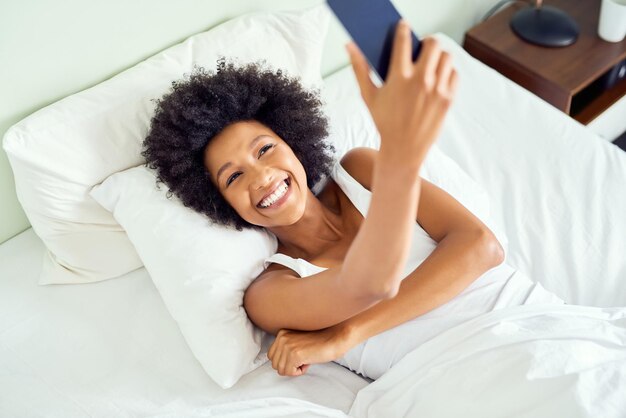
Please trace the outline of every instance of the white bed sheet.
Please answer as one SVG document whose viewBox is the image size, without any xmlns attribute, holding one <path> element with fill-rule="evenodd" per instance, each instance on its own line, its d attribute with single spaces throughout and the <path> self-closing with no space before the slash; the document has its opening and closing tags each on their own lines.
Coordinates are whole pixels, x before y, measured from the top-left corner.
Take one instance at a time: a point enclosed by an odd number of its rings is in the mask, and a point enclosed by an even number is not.
<svg viewBox="0 0 626 418">
<path fill-rule="evenodd" d="M 94 284 L 37 286 L 44 249 L 43 243 L 30 228 L 0 246 L 0 417 L 99 417 L 194 416 L 211 404 L 278 397 L 310 402 L 347 412 L 357 393 L 368 381 L 335 363 L 313 365 L 304 377 L 280 377 L 269 362 L 246 376 L 230 390 L 223 390 L 211 381 L 186 345 L 178 327 L 167 311 L 144 267 L 136 270 L 123 277 Z M 293 410 L 266 406 L 267 417 L 280 410 L 288 411 L 287 416 L 301 416 Z M 340 416 L 338 411 L 331 411 L 328 416 Z M 313 414 L 314 408 L 307 408 L 306 414 Z M 322 406 L 317 411 L 327 411 Z"/>
<path fill-rule="evenodd" d="M 443 151 L 453 159 L 490 194 L 493 215 L 504 228 L 509 241 L 508 262 L 571 304 L 605 307 L 626 307 L 626 152 L 598 136 L 591 130 L 469 55 L 451 39 L 437 34 L 444 47 L 453 53 L 455 64 L 462 72 L 457 96 L 438 143 Z"/>
</svg>

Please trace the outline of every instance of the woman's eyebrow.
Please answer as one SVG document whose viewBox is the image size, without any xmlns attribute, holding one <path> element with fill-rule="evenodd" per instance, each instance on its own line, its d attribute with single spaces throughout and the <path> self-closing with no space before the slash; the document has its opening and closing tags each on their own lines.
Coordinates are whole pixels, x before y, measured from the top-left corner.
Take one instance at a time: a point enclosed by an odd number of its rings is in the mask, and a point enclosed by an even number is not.
<svg viewBox="0 0 626 418">
<path fill-rule="evenodd" d="M 233 164 L 231 162 L 227 162 L 221 166 L 217 173 L 216 177 L 216 181 L 219 182 L 219 178 L 223 171 L 224 171 Z M 258 141 L 265 137 L 269 137 L 269 135 L 261 134 L 254 138 L 251 142 L 248 149 L 252 149 Z"/>
</svg>

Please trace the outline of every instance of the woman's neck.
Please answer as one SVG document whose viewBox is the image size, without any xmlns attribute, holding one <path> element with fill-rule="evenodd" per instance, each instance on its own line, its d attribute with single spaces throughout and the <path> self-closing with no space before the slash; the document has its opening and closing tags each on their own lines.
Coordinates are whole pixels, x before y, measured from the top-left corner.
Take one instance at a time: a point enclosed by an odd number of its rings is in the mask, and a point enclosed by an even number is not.
<svg viewBox="0 0 626 418">
<path fill-rule="evenodd" d="M 328 207 L 309 190 L 305 210 L 302 217 L 292 225 L 268 228 L 276 237 L 288 255 L 292 255 L 297 258 L 312 259 L 330 246 L 342 240 L 345 235 L 343 218 L 338 204 L 333 208 Z"/>
</svg>

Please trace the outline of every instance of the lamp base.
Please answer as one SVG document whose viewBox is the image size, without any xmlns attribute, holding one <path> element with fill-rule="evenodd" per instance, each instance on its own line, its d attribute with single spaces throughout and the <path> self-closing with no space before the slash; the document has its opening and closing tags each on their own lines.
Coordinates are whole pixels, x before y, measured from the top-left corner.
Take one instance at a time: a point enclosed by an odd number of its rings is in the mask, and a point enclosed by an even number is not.
<svg viewBox="0 0 626 418">
<path fill-rule="evenodd" d="M 559 9 L 549 6 L 542 6 L 540 7 L 531 7 L 523 9 L 514 14 L 510 22 L 510 25 L 515 34 L 526 41 L 537 45 L 549 47 L 564 47 L 572 44 L 577 40 L 579 33 L 579 28 L 577 23 L 567 14 Z"/>
</svg>

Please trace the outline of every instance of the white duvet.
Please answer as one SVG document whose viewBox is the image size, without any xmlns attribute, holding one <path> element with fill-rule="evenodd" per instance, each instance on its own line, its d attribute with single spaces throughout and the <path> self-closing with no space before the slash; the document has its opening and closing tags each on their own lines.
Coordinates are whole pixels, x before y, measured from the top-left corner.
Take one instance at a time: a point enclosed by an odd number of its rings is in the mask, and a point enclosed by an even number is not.
<svg viewBox="0 0 626 418">
<path fill-rule="evenodd" d="M 570 305 L 522 305 L 494 311 L 455 327 L 413 350 L 379 379 L 359 392 L 349 414 L 355 417 L 534 417 L 626 417 L 626 308 L 601 308 Z"/>
<path fill-rule="evenodd" d="M 571 305 L 521 305 L 494 311 L 452 328 L 411 351 L 380 378 L 360 390 L 348 416 L 359 418 L 440 417 L 488 418 L 493 417 L 521 418 L 588 417 L 617 418 L 626 416 L 626 308 L 600 308 Z M 221 405 L 204 411 L 200 416 L 243 417 L 247 416 L 340 417 L 346 416 L 340 411 L 293 399 L 267 399 Z"/>
<path fill-rule="evenodd" d="M 452 328 L 414 349 L 377 380 L 360 390 L 348 414 L 355 418 L 419 417 L 463 417 L 467 418 L 512 417 L 552 418 L 557 417 L 589 417 L 616 418 L 626 416 L 626 308 L 601 308 L 572 305 L 540 305 L 515 306 L 493 311 Z M 287 417 L 346 416 L 340 411 L 293 399 L 270 398 L 215 406 L 202 412 L 201 416 L 243 417 L 248 416 L 262 417 L 281 416 Z"/>
</svg>

